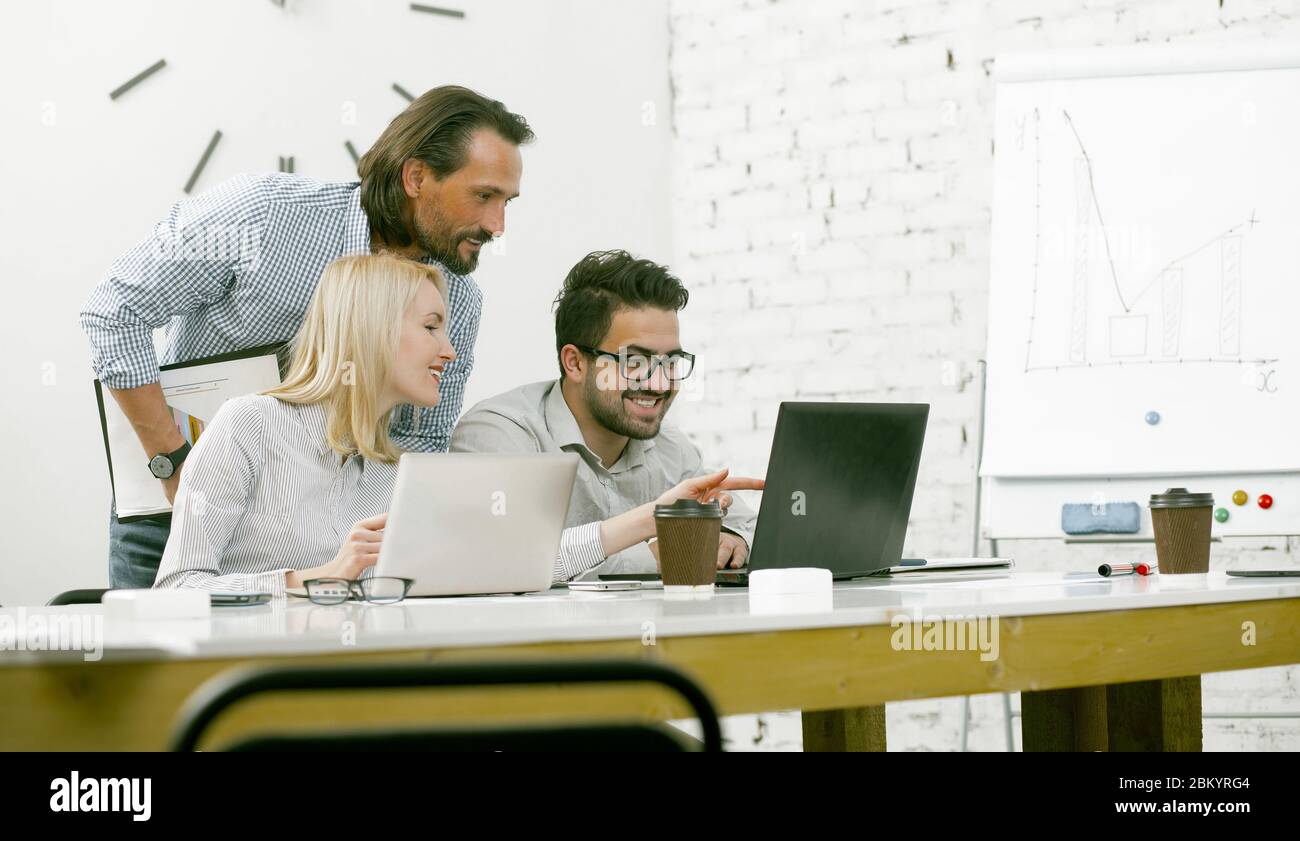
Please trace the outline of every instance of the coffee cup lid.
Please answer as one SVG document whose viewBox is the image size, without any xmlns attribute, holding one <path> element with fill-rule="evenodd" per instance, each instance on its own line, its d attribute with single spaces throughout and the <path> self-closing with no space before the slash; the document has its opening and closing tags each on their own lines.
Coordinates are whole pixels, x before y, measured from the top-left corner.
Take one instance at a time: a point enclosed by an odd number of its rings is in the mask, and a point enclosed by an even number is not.
<svg viewBox="0 0 1300 841">
<path fill-rule="evenodd" d="M 687 518 L 703 518 L 722 517 L 721 503 L 715 501 L 703 503 L 690 499 L 679 499 L 669 505 L 655 505 L 655 517 Z"/>
<path fill-rule="evenodd" d="M 1169 488 L 1162 494 L 1151 494 L 1149 507 L 1154 509 L 1202 507 L 1212 507 L 1214 502 L 1212 493 L 1189 493 L 1186 488 Z"/>
</svg>

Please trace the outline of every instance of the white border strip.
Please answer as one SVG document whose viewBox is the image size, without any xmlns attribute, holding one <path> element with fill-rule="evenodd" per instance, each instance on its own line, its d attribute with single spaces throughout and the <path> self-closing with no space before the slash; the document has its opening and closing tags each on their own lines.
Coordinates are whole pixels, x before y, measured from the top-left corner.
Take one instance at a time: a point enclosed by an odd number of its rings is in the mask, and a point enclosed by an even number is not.
<svg viewBox="0 0 1300 841">
<path fill-rule="evenodd" d="M 1087 78 L 1222 72 L 1300 68 L 1300 43 L 1256 41 L 1190 45 L 1149 44 L 1107 48 L 1076 49 L 1000 54 L 995 57 L 995 82 L 1005 83 Z"/>
</svg>

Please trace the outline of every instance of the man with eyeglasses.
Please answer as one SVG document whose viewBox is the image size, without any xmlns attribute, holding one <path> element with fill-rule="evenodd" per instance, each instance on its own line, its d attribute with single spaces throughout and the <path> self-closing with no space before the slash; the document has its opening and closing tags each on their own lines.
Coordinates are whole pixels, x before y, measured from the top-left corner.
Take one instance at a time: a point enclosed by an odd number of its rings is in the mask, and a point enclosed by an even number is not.
<svg viewBox="0 0 1300 841">
<path fill-rule="evenodd" d="M 747 558 L 756 518 L 752 509 L 726 491 L 763 488 L 761 480 L 727 476 L 727 471 L 705 472 L 698 448 L 680 431 L 662 421 L 694 363 L 694 356 L 680 348 L 678 313 L 687 303 L 689 293 L 666 268 L 619 250 L 588 254 L 570 271 L 555 302 L 556 347 L 561 376 L 557 380 L 529 384 L 481 402 L 463 415 L 451 439 L 451 452 L 576 452 L 581 458 L 554 576 L 558 582 L 586 574 L 654 572 L 658 561 L 649 540 L 655 535 L 654 506 L 685 498 L 720 501 L 726 510 L 717 555 L 718 568 L 742 566 Z"/>
</svg>

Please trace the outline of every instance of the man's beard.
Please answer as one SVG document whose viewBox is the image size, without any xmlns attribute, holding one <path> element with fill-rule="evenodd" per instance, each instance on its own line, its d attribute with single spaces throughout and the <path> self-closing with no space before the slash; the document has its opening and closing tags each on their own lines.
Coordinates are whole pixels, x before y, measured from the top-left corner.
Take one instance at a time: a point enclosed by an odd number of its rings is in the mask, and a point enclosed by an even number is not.
<svg viewBox="0 0 1300 841">
<path fill-rule="evenodd" d="M 414 236 L 415 241 L 421 249 L 451 272 L 461 275 L 472 273 L 476 268 L 481 249 L 472 253 L 467 260 L 460 257 L 458 249 L 460 244 L 469 239 L 477 239 L 485 246 L 492 240 L 492 234 L 479 228 L 465 229 L 454 231 L 442 215 L 435 209 L 429 227 L 422 225 L 418 216 L 413 218 Z"/>
<path fill-rule="evenodd" d="M 632 389 L 618 392 L 618 404 L 612 407 L 601 399 L 602 392 L 595 386 L 594 379 L 589 377 L 584 385 L 584 400 L 591 416 L 602 426 L 612 432 L 636 440 L 644 440 L 656 437 L 659 433 L 663 419 L 674 395 L 672 391 L 661 393 L 648 393 Z M 653 423 L 652 428 L 625 415 L 622 402 L 625 397 L 639 394 L 650 394 L 661 398 L 659 417 Z"/>
</svg>

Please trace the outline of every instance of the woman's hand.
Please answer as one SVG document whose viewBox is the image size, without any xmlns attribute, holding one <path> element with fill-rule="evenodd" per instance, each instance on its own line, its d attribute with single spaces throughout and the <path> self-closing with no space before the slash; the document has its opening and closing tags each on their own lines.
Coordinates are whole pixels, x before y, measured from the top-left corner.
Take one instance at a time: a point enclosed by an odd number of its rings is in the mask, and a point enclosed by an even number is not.
<svg viewBox="0 0 1300 841">
<path fill-rule="evenodd" d="M 287 587 L 303 587 L 303 582 L 316 578 L 342 578 L 350 581 L 358 579 L 365 570 L 377 563 L 388 516 L 387 512 L 359 521 L 354 525 L 334 558 L 329 562 L 321 566 L 289 573 L 287 577 Z"/>
</svg>

